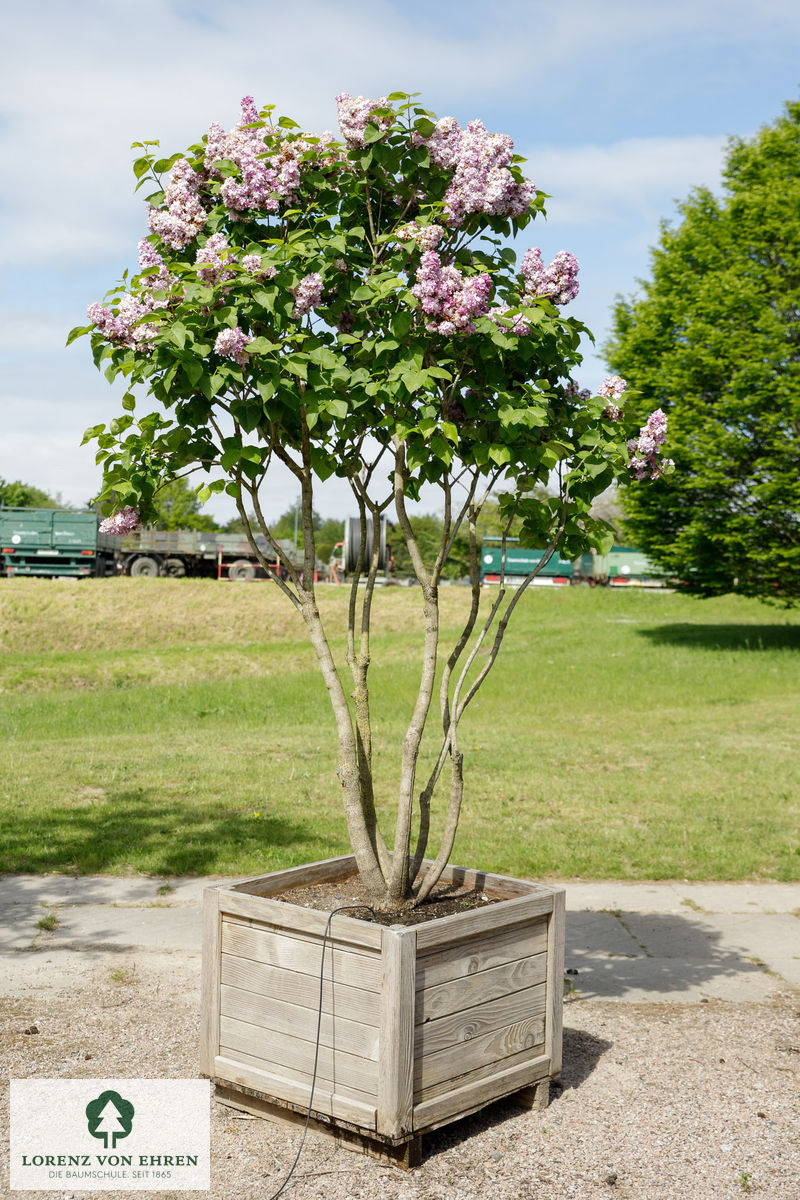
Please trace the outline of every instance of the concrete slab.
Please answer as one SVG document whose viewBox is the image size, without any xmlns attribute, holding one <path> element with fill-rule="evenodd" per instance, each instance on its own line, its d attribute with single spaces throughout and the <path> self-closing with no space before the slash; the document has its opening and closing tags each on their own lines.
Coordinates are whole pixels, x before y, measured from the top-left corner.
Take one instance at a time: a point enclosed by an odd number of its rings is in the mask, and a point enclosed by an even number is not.
<svg viewBox="0 0 800 1200">
<path fill-rule="evenodd" d="M 680 912 L 687 909 L 712 913 L 743 913 L 757 911 L 768 913 L 800 913 L 800 883 L 721 883 L 713 882 L 691 883 L 687 881 L 647 882 L 563 880 L 566 889 L 568 909 L 578 910 L 582 909 L 633 912 Z"/>
<path fill-rule="evenodd" d="M 121 906 L 133 906 L 148 905 L 156 902 L 171 907 L 200 904 L 204 889 L 218 882 L 234 882 L 228 877 L 186 877 L 160 878 L 135 876 L 131 877 L 96 877 L 57 875 L 29 875 L 0 875 L 0 914 L 5 913 L 9 906 L 26 905 L 94 905 L 115 904 Z M 167 886 L 172 890 L 164 894 L 159 889 Z"/>
<path fill-rule="evenodd" d="M 579 996 L 633 1002 L 692 1002 L 713 998 L 746 1001 L 764 1000 L 800 984 L 800 884 L 715 884 L 567 881 L 567 982 Z M 113 970 L 147 965 L 164 976 L 194 982 L 200 959 L 202 892 L 211 884 L 233 881 L 217 877 L 173 879 L 50 876 L 0 877 L 0 995 L 65 987 L 90 965 Z M 59 924 L 52 932 L 39 930 L 36 922 L 50 911 L 57 915 Z M 173 890 L 158 894 L 165 881 Z"/>
</svg>

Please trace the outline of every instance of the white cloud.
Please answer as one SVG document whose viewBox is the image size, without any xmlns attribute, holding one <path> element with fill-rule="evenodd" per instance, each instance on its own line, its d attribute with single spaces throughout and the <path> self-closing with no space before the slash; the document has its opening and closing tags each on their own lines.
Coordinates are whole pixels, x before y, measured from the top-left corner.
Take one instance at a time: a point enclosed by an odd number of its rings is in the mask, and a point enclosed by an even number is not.
<svg viewBox="0 0 800 1200">
<path fill-rule="evenodd" d="M 35 312 L 18 311 L 10 309 L 0 309 L 0 351 L 35 351 L 39 354 L 54 351 L 60 352 L 64 348 L 68 331 L 73 326 L 79 323 L 75 318 L 75 314 L 43 316 Z"/>
<path fill-rule="evenodd" d="M 692 188 L 701 185 L 717 190 L 727 138 L 694 136 L 682 138 L 635 138 L 622 140 L 606 146 L 589 145 L 565 148 L 550 146 L 537 147 L 528 152 L 529 169 L 537 185 L 553 196 L 547 205 L 549 218 L 560 225 L 629 222 L 634 216 L 638 223 L 655 224 L 674 200 L 684 199 Z"/>
</svg>

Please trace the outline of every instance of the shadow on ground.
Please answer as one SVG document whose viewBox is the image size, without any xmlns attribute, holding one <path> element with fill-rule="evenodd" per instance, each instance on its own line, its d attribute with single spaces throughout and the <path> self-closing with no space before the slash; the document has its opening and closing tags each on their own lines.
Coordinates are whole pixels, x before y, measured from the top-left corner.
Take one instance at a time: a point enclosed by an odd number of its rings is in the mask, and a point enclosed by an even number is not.
<svg viewBox="0 0 800 1200">
<path fill-rule="evenodd" d="M 299 844 L 307 849 L 308 861 L 325 856 L 327 842 L 315 832 L 311 821 L 291 821 L 261 813 L 257 820 L 251 811 L 237 811 L 227 807 L 198 809 L 195 803 L 182 804 L 171 797 L 167 803 L 144 789 L 112 792 L 102 803 L 55 809 L 26 823 L 15 808 L 0 813 L 0 871 L 23 872 L 57 871 L 90 874 L 125 871 L 134 856 L 136 864 L 147 860 L 150 875 L 198 875 L 223 873 L 226 854 L 236 859 L 245 850 L 263 858 L 279 849 Z"/>
<path fill-rule="evenodd" d="M 800 651 L 800 624 L 711 624 L 678 623 L 637 630 L 638 634 L 657 645 L 673 645 L 701 649 L 748 651 L 793 650 Z"/>
<path fill-rule="evenodd" d="M 696 999 L 707 990 L 720 998 L 753 998 L 742 993 L 763 990 L 764 978 L 763 966 L 753 959 L 753 948 L 736 943 L 735 927 L 729 931 L 724 942 L 722 930 L 700 914 L 690 917 L 675 913 L 645 913 L 584 910 L 567 914 L 566 956 L 567 986 L 574 989 L 580 999 L 629 999 L 662 997 L 678 1000 Z"/>
<path fill-rule="evenodd" d="M 423 1143 L 423 1158 L 427 1160 L 467 1142 L 476 1135 L 499 1126 L 520 1115 L 520 1107 L 513 1095 L 490 1104 L 472 1115 L 456 1121 L 425 1137 Z M 563 1035 L 563 1063 L 561 1078 L 551 1085 L 551 1103 L 557 1102 L 563 1091 L 579 1087 L 594 1071 L 603 1055 L 613 1048 L 613 1043 L 582 1030 L 565 1028 Z"/>
</svg>

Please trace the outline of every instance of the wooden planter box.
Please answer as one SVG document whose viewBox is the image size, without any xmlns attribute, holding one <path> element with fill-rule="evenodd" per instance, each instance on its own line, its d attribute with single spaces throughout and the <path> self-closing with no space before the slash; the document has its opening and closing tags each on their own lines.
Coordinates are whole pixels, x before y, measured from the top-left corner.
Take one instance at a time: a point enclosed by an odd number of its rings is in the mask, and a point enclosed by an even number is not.
<svg viewBox="0 0 800 1200">
<path fill-rule="evenodd" d="M 325 956 L 323 1013 L 312 1117 L 347 1138 L 383 1149 L 390 1159 L 412 1161 L 420 1146 L 420 1135 L 516 1092 L 527 1103 L 545 1104 L 550 1081 L 561 1069 L 564 926 L 564 889 L 452 867 L 442 880 L 475 885 L 502 902 L 412 926 L 382 926 L 338 913 L 333 919 Z M 307 1113 L 314 1064 L 322 938 L 328 914 L 273 899 L 284 889 L 351 876 L 356 868 L 352 855 L 205 890 L 204 912 L 201 1070 L 218 1085 L 219 1098 L 255 1112 Z"/>
</svg>

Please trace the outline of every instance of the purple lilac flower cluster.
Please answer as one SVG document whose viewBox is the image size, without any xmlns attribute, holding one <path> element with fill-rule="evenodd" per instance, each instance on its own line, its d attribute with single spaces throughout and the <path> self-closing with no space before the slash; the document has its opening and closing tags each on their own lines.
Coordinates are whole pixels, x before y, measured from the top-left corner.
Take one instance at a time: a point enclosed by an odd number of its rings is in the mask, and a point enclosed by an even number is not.
<svg viewBox="0 0 800 1200">
<path fill-rule="evenodd" d="M 589 400 L 591 396 L 591 389 L 579 389 L 577 382 L 570 379 L 564 389 L 564 393 L 567 398 L 573 398 L 585 402 Z"/>
<path fill-rule="evenodd" d="M 577 277 L 578 273 L 578 262 L 574 255 L 567 251 L 560 251 L 546 268 L 543 263 L 540 249 L 535 247 L 528 250 L 523 258 L 521 266 L 523 278 L 523 302 L 529 303 L 537 297 L 548 297 L 555 305 L 564 306 L 577 296 L 579 289 Z"/>
<path fill-rule="evenodd" d="M 140 515 L 138 510 L 130 506 L 126 506 L 123 510 L 117 512 L 100 522 L 99 532 L 119 536 L 123 536 L 140 528 Z"/>
<path fill-rule="evenodd" d="M 627 381 L 618 375 L 612 375 L 606 377 L 596 393 L 609 401 L 603 411 L 603 416 L 609 419 L 617 421 L 621 416 L 621 409 L 614 401 L 620 399 L 627 387 Z"/>
<path fill-rule="evenodd" d="M 260 256 L 252 254 L 243 256 L 239 263 L 223 233 L 217 233 L 210 237 L 203 248 L 196 252 L 195 262 L 199 267 L 198 274 L 205 281 L 213 285 L 236 277 L 236 266 L 238 265 L 249 274 L 264 279 L 275 278 L 278 269 L 271 265 L 263 266 Z"/>
<path fill-rule="evenodd" d="M 504 331 L 511 332 L 518 336 L 528 336 L 531 331 L 531 323 L 521 314 L 517 314 L 512 318 L 505 319 L 507 314 L 510 310 L 510 305 L 500 304 L 493 307 L 488 314 L 489 318 Z"/>
<path fill-rule="evenodd" d="M 138 324 L 142 317 L 156 309 L 167 307 L 168 298 L 154 296 L 152 291 L 146 290 L 135 296 L 128 293 L 121 298 L 116 312 L 95 302 L 89 305 L 87 311 L 89 318 L 102 334 L 109 339 L 137 350 L 148 350 L 150 342 L 156 337 L 157 331 L 153 323 Z M 169 292 L 177 281 L 168 271 L 160 254 L 147 239 L 141 239 L 138 248 L 138 259 L 142 271 L 156 270 L 156 274 L 149 274 L 145 277 L 148 287 L 157 292 Z"/>
<path fill-rule="evenodd" d="M 239 166 L 241 177 L 227 177 L 220 188 L 221 200 L 234 215 L 256 209 L 276 213 L 282 201 L 295 201 L 301 182 L 301 158 L 316 146 L 303 138 L 293 138 L 279 126 L 265 129 L 251 95 L 242 98 L 240 122 L 228 133 L 217 123 L 212 124 L 207 135 L 205 166 L 212 176 L 222 177 L 212 164 L 224 158 Z M 333 135 L 323 134 L 317 144 L 328 145 Z"/>
<path fill-rule="evenodd" d="M 466 277 L 456 268 L 451 265 L 443 265 L 440 257 L 433 249 L 423 253 L 411 291 L 418 299 L 427 318 L 426 327 L 430 332 L 436 332 L 448 336 L 458 333 L 471 333 L 475 332 L 474 318 L 487 314 L 492 288 L 491 277 L 485 273 Z"/>
<path fill-rule="evenodd" d="M 271 279 L 275 277 L 277 273 L 277 269 L 271 265 L 263 266 L 261 258 L 257 255 L 252 254 L 243 256 L 240 267 L 248 273 L 258 278 L 265 279 Z"/>
<path fill-rule="evenodd" d="M 665 468 L 675 465 L 670 459 L 659 459 L 660 448 L 666 440 L 667 428 L 667 417 L 661 409 L 657 409 L 649 417 L 645 425 L 641 427 L 638 439 L 631 439 L 626 445 L 632 456 L 630 466 L 635 478 L 639 481 L 649 478 L 653 480 L 658 479 L 663 473 Z"/>
<path fill-rule="evenodd" d="M 315 272 L 303 277 L 293 292 L 295 299 L 295 304 L 293 312 L 293 316 L 297 317 L 305 315 L 314 308 L 319 306 L 322 296 L 322 279 L 320 274 Z"/>
<path fill-rule="evenodd" d="M 165 244 L 176 250 L 182 249 L 195 239 L 206 223 L 207 214 L 199 198 L 203 179 L 186 160 L 179 160 L 173 168 L 165 194 L 165 209 L 148 208 L 148 226 L 151 232 L 157 234 Z"/>
<path fill-rule="evenodd" d="M 213 285 L 235 277 L 236 271 L 231 269 L 229 263 L 237 261 L 231 256 L 229 244 L 226 237 L 223 233 L 217 233 L 209 237 L 204 247 L 196 251 L 195 262 L 199 267 L 198 274 L 204 281 Z"/>
<path fill-rule="evenodd" d="M 481 121 L 474 120 L 463 130 L 452 116 L 439 120 L 429 138 L 420 140 L 428 146 L 432 162 L 446 169 L 453 169 L 454 173 L 444 198 L 448 224 L 458 228 L 470 213 L 493 215 L 519 216 L 526 212 L 535 194 L 535 185 L 528 179 L 518 181 L 509 169 L 514 154 L 514 142 L 508 135 L 489 134 Z"/>
<path fill-rule="evenodd" d="M 543 265 L 540 248 L 534 247 L 526 252 L 521 263 L 522 279 L 520 303 L 524 305 L 532 305 L 536 298 L 545 296 L 557 305 L 565 305 L 577 295 L 579 286 L 577 281 L 578 261 L 569 251 L 560 251 L 547 267 Z M 510 308 L 505 303 L 492 307 L 489 316 L 496 324 L 518 336 L 528 336 L 531 331 L 531 324 L 521 313 L 511 318 L 505 318 Z"/>
<path fill-rule="evenodd" d="M 414 241 L 421 251 L 435 250 L 445 232 L 440 226 L 436 225 L 419 226 L 415 219 L 397 230 L 397 237 L 402 241 Z"/>
<path fill-rule="evenodd" d="M 236 362 L 241 366 L 246 366 L 248 358 L 245 352 L 245 346 L 254 339 L 248 335 L 237 325 L 235 328 L 229 328 L 224 330 L 217 336 L 214 347 L 215 352 L 221 356 L 226 357 Z"/>
<path fill-rule="evenodd" d="M 138 245 L 138 260 L 141 271 L 156 271 L 146 277 L 149 290 L 162 291 L 171 291 L 176 279 L 168 271 L 161 255 L 147 238 L 142 238 Z"/>
<path fill-rule="evenodd" d="M 367 123 L 371 120 L 383 133 L 392 126 L 392 118 L 372 115 L 374 110 L 389 107 L 386 96 L 379 99 L 369 99 L 362 96 L 353 97 L 347 93 L 342 93 L 335 96 L 339 127 L 346 144 L 354 148 L 363 147 Z"/>
<path fill-rule="evenodd" d="M 156 337 L 156 330 L 153 324 L 137 324 L 141 319 L 153 310 L 153 304 L 143 303 L 132 295 L 126 293 L 120 300 L 116 314 L 110 308 L 105 308 L 96 302 L 89 305 L 87 309 L 88 318 L 107 339 L 137 350 L 148 350 L 148 344 Z"/>
</svg>

